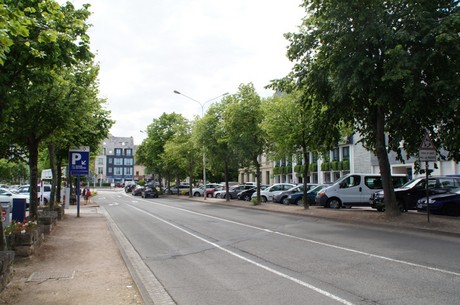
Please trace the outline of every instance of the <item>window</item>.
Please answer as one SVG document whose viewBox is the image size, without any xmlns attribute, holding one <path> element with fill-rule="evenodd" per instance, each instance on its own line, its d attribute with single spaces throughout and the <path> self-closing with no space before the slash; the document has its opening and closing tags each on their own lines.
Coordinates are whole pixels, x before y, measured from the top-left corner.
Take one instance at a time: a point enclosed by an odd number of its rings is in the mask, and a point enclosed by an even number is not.
<svg viewBox="0 0 460 305">
<path fill-rule="evenodd" d="M 133 169 L 131 168 L 124 168 L 124 175 L 128 176 L 132 176 L 133 174 Z"/>
<path fill-rule="evenodd" d="M 115 155 L 117 156 L 121 156 L 122 154 L 122 149 L 120 148 L 115 148 Z"/>
<path fill-rule="evenodd" d="M 125 158 L 124 161 L 124 165 L 131 166 L 133 165 L 133 159 L 131 158 Z"/>
<path fill-rule="evenodd" d="M 114 165 L 123 165 L 123 158 L 114 158 Z"/>
<path fill-rule="evenodd" d="M 365 177 L 365 181 L 364 181 L 366 186 L 367 186 L 371 189 L 382 189 L 382 184 L 381 177 Z"/>
<path fill-rule="evenodd" d="M 332 150 L 332 161 L 339 161 L 339 148 L 336 148 Z"/>
<path fill-rule="evenodd" d="M 342 159 L 344 160 L 348 160 L 350 159 L 349 150 L 349 146 L 345 146 L 347 147 L 343 147 L 342 150 Z"/>
<path fill-rule="evenodd" d="M 340 184 L 340 188 L 351 188 L 349 187 L 359 186 L 360 184 L 361 177 L 358 175 L 352 175 L 354 176 L 350 176 L 342 181 Z"/>
<path fill-rule="evenodd" d="M 114 175 L 122 175 L 123 173 L 123 168 L 119 167 L 115 167 L 114 170 Z"/>
<path fill-rule="evenodd" d="M 128 148 L 129 149 L 125 149 L 125 156 L 132 156 L 132 149 Z"/>
<path fill-rule="evenodd" d="M 102 158 L 98 158 L 97 161 L 98 166 L 99 165 L 103 165 L 104 163 L 104 159 Z"/>
<path fill-rule="evenodd" d="M 113 173 L 113 168 L 109 167 L 108 169 L 108 173 L 111 174 Z"/>
<path fill-rule="evenodd" d="M 113 158 L 108 158 L 108 164 L 112 164 L 113 162 Z"/>
<path fill-rule="evenodd" d="M 98 167 L 98 174 L 103 174 L 103 168 L 102 167 Z"/>
</svg>

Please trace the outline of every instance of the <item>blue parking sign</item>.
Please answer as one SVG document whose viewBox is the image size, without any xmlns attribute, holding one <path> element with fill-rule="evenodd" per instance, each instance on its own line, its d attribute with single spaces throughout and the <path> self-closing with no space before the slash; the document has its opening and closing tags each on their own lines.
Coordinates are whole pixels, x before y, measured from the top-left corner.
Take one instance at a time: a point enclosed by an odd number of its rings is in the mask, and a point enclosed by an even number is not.
<svg viewBox="0 0 460 305">
<path fill-rule="evenodd" d="M 69 171 L 70 175 L 89 175 L 89 147 L 79 147 L 81 148 L 71 149 L 69 151 Z"/>
</svg>

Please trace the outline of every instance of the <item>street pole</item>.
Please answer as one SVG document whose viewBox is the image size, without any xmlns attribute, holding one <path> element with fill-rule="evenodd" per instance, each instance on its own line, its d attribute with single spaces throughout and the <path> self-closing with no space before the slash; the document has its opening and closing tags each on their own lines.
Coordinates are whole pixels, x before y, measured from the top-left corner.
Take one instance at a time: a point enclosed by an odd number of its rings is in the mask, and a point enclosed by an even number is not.
<svg viewBox="0 0 460 305">
<path fill-rule="evenodd" d="M 204 116 L 204 106 L 208 103 L 218 98 L 219 98 L 229 94 L 225 93 L 211 99 L 203 103 L 199 102 L 199 101 L 180 92 L 176 90 L 172 91 L 176 94 L 177 94 L 181 95 L 197 103 L 201 106 L 201 118 L 205 117 Z M 207 186 L 206 180 L 207 182 L 206 175 L 206 159 L 205 144 L 203 141 L 203 170 L 204 190 L 204 200 L 206 200 L 207 196 L 206 190 L 207 192 L 206 184 Z"/>
</svg>

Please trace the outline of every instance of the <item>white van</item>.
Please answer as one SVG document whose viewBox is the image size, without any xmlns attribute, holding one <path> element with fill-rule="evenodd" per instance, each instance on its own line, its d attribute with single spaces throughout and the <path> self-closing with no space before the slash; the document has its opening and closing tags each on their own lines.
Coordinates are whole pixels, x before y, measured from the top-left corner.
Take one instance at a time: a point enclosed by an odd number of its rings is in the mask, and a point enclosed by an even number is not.
<svg viewBox="0 0 460 305">
<path fill-rule="evenodd" d="M 343 207 L 350 208 L 353 206 L 369 206 L 369 199 L 372 194 L 378 191 L 382 190 L 382 185 L 381 176 L 377 174 L 360 174 L 356 173 L 347 175 L 340 179 L 330 186 L 320 191 L 315 198 L 316 205 L 328 208 L 339 208 Z M 406 183 L 408 179 L 406 175 L 392 175 L 394 187 L 396 188 Z"/>
</svg>

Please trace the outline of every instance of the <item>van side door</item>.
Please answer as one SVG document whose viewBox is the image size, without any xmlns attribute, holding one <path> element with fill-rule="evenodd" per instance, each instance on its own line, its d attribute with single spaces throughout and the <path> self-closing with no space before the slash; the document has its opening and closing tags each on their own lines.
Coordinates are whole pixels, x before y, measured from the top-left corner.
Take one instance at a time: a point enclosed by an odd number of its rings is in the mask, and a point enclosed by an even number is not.
<svg viewBox="0 0 460 305">
<path fill-rule="evenodd" d="M 345 206 L 351 207 L 353 205 L 359 205 L 361 201 L 362 194 L 361 179 L 361 175 L 351 175 L 345 179 L 340 183 L 339 188 L 337 192 L 342 203 Z"/>
</svg>

